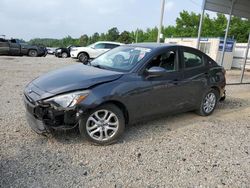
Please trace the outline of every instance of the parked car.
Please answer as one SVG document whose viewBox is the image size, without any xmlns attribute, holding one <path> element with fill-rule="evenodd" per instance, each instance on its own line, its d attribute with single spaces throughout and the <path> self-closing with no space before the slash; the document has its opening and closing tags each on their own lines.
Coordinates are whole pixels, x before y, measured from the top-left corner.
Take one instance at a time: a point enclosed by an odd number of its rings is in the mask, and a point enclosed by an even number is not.
<svg viewBox="0 0 250 188">
<path fill-rule="evenodd" d="M 117 47 L 123 45 L 122 43 L 113 42 L 105 41 L 100 41 L 102 42 L 97 42 L 86 47 L 82 47 L 72 48 L 70 54 L 72 58 L 75 58 L 82 62 L 82 63 L 87 64 L 87 63 L 89 59 L 93 59 L 102 54 L 108 51 L 109 50 Z"/>
<path fill-rule="evenodd" d="M 55 51 L 55 55 L 56 57 L 60 57 L 65 58 L 70 57 L 70 52 L 72 48 L 76 48 L 78 46 L 75 46 L 71 45 L 65 48 L 61 47 L 62 48 L 57 48 Z"/>
<path fill-rule="evenodd" d="M 9 55 L 18 56 L 27 55 L 33 57 L 41 56 L 45 56 L 47 55 L 47 51 L 46 48 L 33 45 L 28 45 L 30 44 L 23 43 L 17 39 L 5 40 L 7 39 L 0 38 L 0 55 Z"/>
<path fill-rule="evenodd" d="M 53 55 L 55 55 L 55 52 L 57 48 L 55 48 L 47 47 L 46 50 L 47 48 L 47 53 Z"/>
<path fill-rule="evenodd" d="M 146 44 L 143 43 L 120 46 L 104 54 L 93 60 L 89 66 L 81 64 L 72 65 L 49 73 L 42 76 L 29 83 L 25 89 L 24 94 L 25 105 L 27 110 L 27 117 L 30 127 L 36 132 L 40 134 L 56 129 L 69 129 L 78 126 L 81 135 L 90 141 L 100 145 L 110 144 L 116 141 L 122 134 L 127 124 L 149 119 L 161 115 L 167 115 L 187 111 L 195 111 L 202 116 L 209 116 L 214 110 L 218 101 L 225 98 L 225 70 L 212 59 L 201 51 L 188 47 L 174 45 L 160 44 Z"/>
</svg>

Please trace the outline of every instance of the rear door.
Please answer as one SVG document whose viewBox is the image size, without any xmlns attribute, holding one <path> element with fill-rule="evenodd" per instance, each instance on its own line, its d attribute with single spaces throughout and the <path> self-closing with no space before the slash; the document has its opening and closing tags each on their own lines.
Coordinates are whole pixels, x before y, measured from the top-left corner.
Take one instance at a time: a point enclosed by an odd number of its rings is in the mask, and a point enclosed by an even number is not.
<svg viewBox="0 0 250 188">
<path fill-rule="evenodd" d="M 15 41 L 17 40 L 11 40 L 9 41 L 10 49 L 10 54 L 13 55 L 20 55 L 21 47 L 21 45 L 20 44 Z"/>
<path fill-rule="evenodd" d="M 202 97 L 202 94 L 205 92 L 207 83 L 208 75 L 208 69 L 205 65 L 205 57 L 202 52 L 198 51 L 198 50 L 186 47 L 181 47 L 181 64 L 183 72 L 183 86 L 185 91 L 185 95 L 183 95 L 183 96 L 187 102 L 187 107 L 196 107 L 199 103 Z"/>
</svg>

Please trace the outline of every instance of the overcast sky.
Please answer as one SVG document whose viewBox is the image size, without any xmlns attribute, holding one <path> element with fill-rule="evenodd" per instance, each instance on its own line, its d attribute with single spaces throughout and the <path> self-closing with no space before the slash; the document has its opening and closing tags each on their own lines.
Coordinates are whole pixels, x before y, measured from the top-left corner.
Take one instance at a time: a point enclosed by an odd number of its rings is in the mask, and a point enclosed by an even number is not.
<svg viewBox="0 0 250 188">
<path fill-rule="evenodd" d="M 41 0 L 0 0 L 0 35 L 5 34 L 7 38 L 22 38 L 26 40 L 33 38 L 62 38 L 68 35 L 77 38 L 84 34 L 92 34 L 95 32 L 105 32 L 112 27 L 118 27 L 119 31 L 127 30 L 131 31 L 137 28 L 145 29 L 149 27 L 159 26 L 160 8 L 161 0 Z M 164 25 L 174 25 L 176 18 L 182 10 L 192 11 L 200 13 L 201 9 L 202 0 L 166 0 L 164 21 Z"/>
</svg>

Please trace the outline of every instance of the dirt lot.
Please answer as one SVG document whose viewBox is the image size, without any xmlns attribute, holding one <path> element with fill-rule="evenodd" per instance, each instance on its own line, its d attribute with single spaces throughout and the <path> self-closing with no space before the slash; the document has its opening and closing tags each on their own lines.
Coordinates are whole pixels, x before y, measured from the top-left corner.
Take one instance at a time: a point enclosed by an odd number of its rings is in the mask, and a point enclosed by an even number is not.
<svg viewBox="0 0 250 188">
<path fill-rule="evenodd" d="M 57 132 L 54 136 L 46 137 L 40 136 L 31 131 L 25 119 L 25 111 L 22 100 L 22 91 L 27 83 L 38 76 L 50 70 L 75 63 L 73 59 L 59 59 L 52 57 L 40 58 L 18 57 L 0 57 L 0 168 L 0 187 L 225 187 L 250 187 L 250 85 L 232 86 L 227 87 L 228 96 L 226 101 L 219 104 L 213 115 L 208 117 L 201 117 L 191 112 L 185 113 L 148 122 L 129 126 L 119 143 L 109 146 L 94 146 L 81 140 L 77 131 L 65 131 Z M 228 80 L 236 82 L 238 71 L 227 72 Z M 247 79 L 250 78 L 250 74 L 247 72 Z"/>
</svg>

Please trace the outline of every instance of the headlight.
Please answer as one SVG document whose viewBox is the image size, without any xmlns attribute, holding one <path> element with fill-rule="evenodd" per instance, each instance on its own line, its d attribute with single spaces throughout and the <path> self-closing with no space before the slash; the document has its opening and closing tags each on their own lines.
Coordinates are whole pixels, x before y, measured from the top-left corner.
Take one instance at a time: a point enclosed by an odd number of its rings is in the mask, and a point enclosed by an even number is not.
<svg viewBox="0 0 250 188">
<path fill-rule="evenodd" d="M 65 108 L 71 108 L 78 104 L 82 101 L 88 96 L 89 92 L 89 90 L 85 90 L 83 91 L 76 92 L 60 95 L 56 96 L 46 100 L 43 102 L 49 103 L 54 106 L 58 108 L 62 107 Z"/>
<path fill-rule="evenodd" d="M 77 48 L 73 48 L 69 51 L 77 51 Z"/>
<path fill-rule="evenodd" d="M 57 52 L 60 52 L 58 53 L 62 52 L 62 49 L 58 49 Z"/>
</svg>

